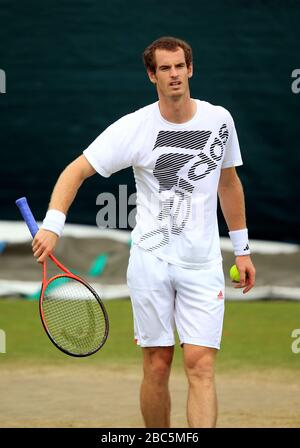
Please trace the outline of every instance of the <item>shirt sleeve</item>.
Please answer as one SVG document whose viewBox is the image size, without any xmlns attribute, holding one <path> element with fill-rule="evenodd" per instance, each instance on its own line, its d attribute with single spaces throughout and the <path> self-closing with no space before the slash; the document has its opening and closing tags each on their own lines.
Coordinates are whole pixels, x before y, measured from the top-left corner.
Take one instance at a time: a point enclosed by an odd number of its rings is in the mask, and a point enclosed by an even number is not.
<svg viewBox="0 0 300 448">
<path fill-rule="evenodd" d="M 241 165 L 243 164 L 238 138 L 233 118 L 227 110 L 229 119 L 227 120 L 228 126 L 228 137 L 227 141 L 225 145 L 225 153 L 222 164 L 222 169 Z"/>
<path fill-rule="evenodd" d="M 103 131 L 83 152 L 84 155 L 96 171 L 102 176 L 107 177 L 116 172 L 133 165 L 134 161 L 134 156 L 130 139 L 132 124 L 132 118 L 128 115 L 119 119 Z"/>
</svg>

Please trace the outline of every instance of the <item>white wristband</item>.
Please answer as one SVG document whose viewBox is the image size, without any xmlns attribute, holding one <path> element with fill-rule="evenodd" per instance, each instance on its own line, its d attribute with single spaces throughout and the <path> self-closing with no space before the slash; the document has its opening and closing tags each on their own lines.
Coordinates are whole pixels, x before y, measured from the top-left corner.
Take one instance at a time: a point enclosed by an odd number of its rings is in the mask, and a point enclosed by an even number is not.
<svg viewBox="0 0 300 448">
<path fill-rule="evenodd" d="M 248 230 L 247 228 L 239 230 L 231 231 L 230 230 L 229 234 L 233 247 L 235 256 L 249 255 L 250 253 L 249 243 L 248 236 Z"/>
<path fill-rule="evenodd" d="M 48 210 L 42 224 L 41 228 L 47 230 L 51 231 L 58 235 L 60 238 L 64 226 L 66 217 L 64 213 L 60 211 L 53 209 L 49 209 L 51 210 Z"/>
</svg>

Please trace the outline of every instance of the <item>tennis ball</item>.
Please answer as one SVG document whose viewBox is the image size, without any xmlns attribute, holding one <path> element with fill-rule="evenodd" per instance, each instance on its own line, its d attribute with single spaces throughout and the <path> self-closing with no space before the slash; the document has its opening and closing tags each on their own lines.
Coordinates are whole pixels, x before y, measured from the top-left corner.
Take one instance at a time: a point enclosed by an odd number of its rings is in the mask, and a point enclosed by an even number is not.
<svg viewBox="0 0 300 448">
<path fill-rule="evenodd" d="M 231 280 L 235 282 L 239 282 L 240 280 L 240 275 L 236 265 L 234 264 L 230 269 L 229 275 L 230 275 Z"/>
</svg>

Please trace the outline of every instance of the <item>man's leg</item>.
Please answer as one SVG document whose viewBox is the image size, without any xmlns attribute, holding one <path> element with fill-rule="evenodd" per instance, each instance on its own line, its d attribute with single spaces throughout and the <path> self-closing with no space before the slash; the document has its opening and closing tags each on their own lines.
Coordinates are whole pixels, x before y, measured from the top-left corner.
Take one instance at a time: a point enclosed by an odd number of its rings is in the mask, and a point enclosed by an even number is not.
<svg viewBox="0 0 300 448">
<path fill-rule="evenodd" d="M 201 428 L 202 427 L 211 428 L 216 426 L 217 416 L 217 400 L 214 376 L 214 370 L 215 358 L 218 350 L 216 349 L 188 344 L 183 344 L 184 365 L 189 385 L 187 407 L 187 416 L 189 427 Z"/>
<path fill-rule="evenodd" d="M 168 385 L 170 373 L 174 350 L 174 346 L 168 347 L 155 347 L 143 348 L 143 358 L 144 378 L 141 386 L 140 397 L 141 411 L 147 428 L 159 427 L 166 428 L 170 428 L 170 415 L 171 403 Z"/>
</svg>

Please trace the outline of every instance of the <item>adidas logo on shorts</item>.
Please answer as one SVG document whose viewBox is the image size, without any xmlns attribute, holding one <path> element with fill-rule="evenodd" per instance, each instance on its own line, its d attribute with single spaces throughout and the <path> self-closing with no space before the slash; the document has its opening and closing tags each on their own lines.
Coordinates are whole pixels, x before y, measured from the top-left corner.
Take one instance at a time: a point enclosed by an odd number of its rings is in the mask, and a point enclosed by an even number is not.
<svg viewBox="0 0 300 448">
<path fill-rule="evenodd" d="M 223 290 L 220 290 L 218 296 L 217 295 L 218 299 L 223 299 L 224 297 L 222 291 Z"/>
</svg>

